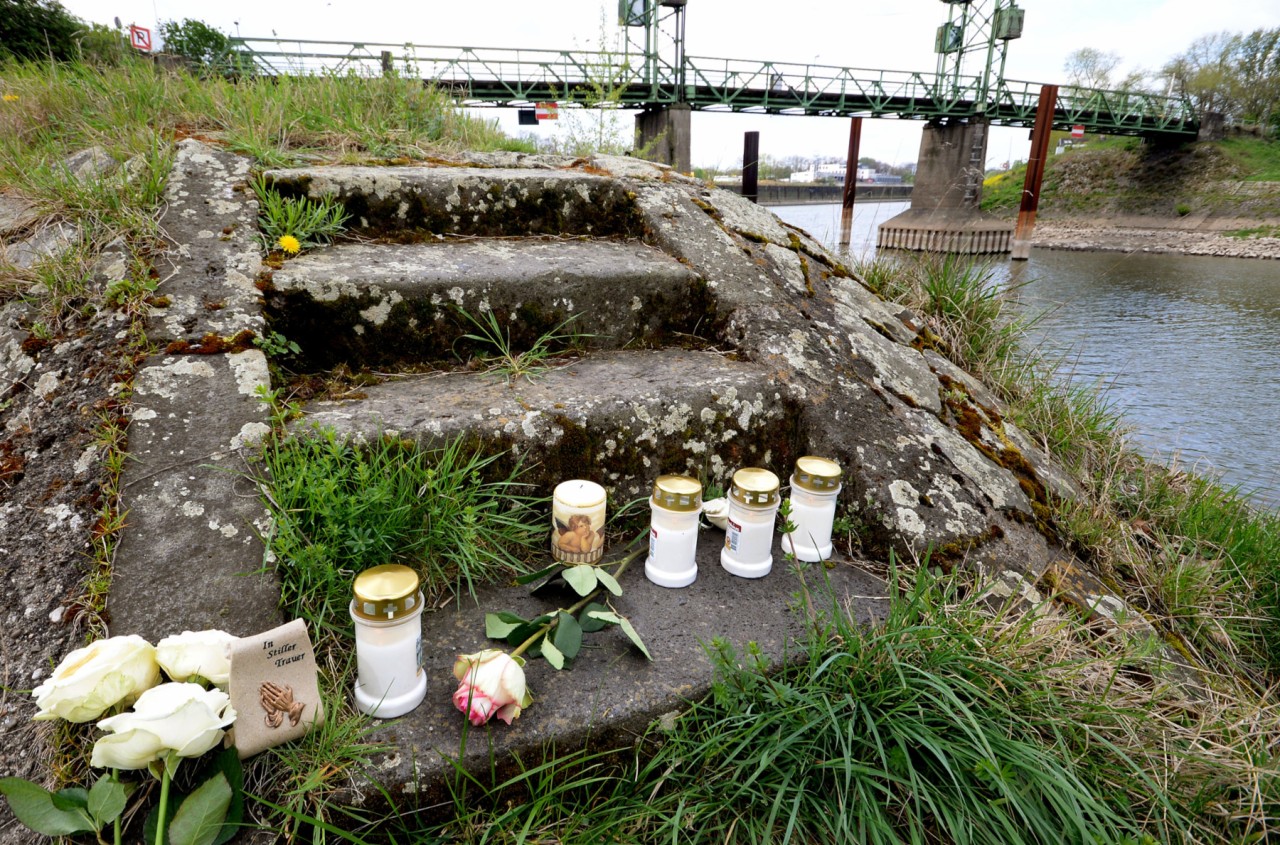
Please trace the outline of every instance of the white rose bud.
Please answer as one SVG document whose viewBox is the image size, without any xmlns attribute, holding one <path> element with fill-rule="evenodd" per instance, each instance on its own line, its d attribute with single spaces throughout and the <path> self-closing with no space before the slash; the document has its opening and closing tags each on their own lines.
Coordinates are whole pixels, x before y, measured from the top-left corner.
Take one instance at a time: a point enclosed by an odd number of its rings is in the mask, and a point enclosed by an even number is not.
<svg viewBox="0 0 1280 845">
<path fill-rule="evenodd" d="M 227 694 L 219 689 L 206 690 L 198 684 L 174 682 L 160 685 L 143 693 L 131 711 L 99 721 L 98 727 L 113 734 L 95 742 L 90 761 L 94 767 L 135 769 L 144 767 L 170 750 L 181 757 L 197 757 L 216 746 L 236 717 Z"/>
<path fill-rule="evenodd" d="M 230 670 L 229 647 L 238 638 L 217 629 L 198 632 L 185 632 L 163 638 L 156 646 L 156 660 L 172 681 L 187 681 L 193 676 L 200 676 L 223 689 L 227 688 Z"/>
<path fill-rule="evenodd" d="M 48 679 L 33 690 L 39 712 L 33 719 L 47 720 L 59 717 L 71 722 L 82 723 L 96 719 L 113 706 L 130 703 L 159 680 L 154 647 L 139 636 L 129 635 L 100 640 L 68 654 Z"/>
</svg>

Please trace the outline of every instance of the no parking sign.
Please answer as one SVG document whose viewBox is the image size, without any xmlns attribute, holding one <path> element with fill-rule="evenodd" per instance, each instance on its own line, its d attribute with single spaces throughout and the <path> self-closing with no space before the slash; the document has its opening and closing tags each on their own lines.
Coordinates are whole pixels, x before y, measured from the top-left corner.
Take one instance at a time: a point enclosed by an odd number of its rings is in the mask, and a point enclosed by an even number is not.
<svg viewBox="0 0 1280 845">
<path fill-rule="evenodd" d="M 129 32 L 131 46 L 141 51 L 149 52 L 151 49 L 151 34 L 149 29 L 132 25 L 130 25 Z"/>
</svg>

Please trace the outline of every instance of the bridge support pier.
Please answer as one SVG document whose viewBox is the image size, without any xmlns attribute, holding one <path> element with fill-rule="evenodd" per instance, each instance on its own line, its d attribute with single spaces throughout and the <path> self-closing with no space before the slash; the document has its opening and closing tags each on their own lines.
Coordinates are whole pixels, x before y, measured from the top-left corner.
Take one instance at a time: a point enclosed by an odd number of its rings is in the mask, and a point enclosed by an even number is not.
<svg viewBox="0 0 1280 845">
<path fill-rule="evenodd" d="M 923 131 L 912 197 L 911 208 L 878 226 L 877 248 L 976 254 L 1009 252 L 1014 228 L 1012 224 L 981 212 L 979 206 L 985 166 L 988 124 L 983 118 L 964 123 L 929 123 Z"/>
<path fill-rule="evenodd" d="M 670 165 L 682 174 L 692 172 L 690 145 L 691 131 L 691 110 L 688 104 L 677 104 L 646 110 L 636 116 L 636 151 L 638 155 L 651 161 Z"/>
</svg>

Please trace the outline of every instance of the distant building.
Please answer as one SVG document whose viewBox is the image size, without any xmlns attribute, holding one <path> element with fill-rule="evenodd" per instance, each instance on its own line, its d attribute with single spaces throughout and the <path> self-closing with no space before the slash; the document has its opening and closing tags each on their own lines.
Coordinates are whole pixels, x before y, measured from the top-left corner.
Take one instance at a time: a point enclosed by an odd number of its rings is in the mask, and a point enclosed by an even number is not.
<svg viewBox="0 0 1280 845">
<path fill-rule="evenodd" d="M 788 178 L 789 182 L 798 182 L 811 183 L 823 181 L 843 181 L 845 173 L 845 162 L 834 162 L 820 163 L 814 162 L 807 170 L 792 172 Z M 858 172 L 861 173 L 863 169 L 859 168 Z"/>
</svg>

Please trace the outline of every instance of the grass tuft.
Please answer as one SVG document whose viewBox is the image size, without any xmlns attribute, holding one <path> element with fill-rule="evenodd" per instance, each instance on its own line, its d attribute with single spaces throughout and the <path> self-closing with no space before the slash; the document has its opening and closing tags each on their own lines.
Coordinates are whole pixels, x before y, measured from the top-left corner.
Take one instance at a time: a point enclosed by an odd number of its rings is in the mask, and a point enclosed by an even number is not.
<svg viewBox="0 0 1280 845">
<path fill-rule="evenodd" d="M 264 453 L 267 501 L 276 528 L 269 544 L 283 582 L 282 605 L 320 629 L 346 631 L 351 626 L 346 611 L 353 577 L 365 569 L 385 563 L 405 563 L 420 572 L 424 592 L 436 600 L 451 591 L 474 593 L 476 585 L 525 571 L 524 556 L 544 540 L 544 521 L 534 510 L 539 500 L 524 493 L 519 469 L 495 481 L 487 478 L 499 457 L 468 451 L 459 439 L 438 450 L 421 451 L 416 444 L 385 436 L 361 448 L 339 439 L 331 430 L 317 430 L 307 435 L 269 444 Z"/>
</svg>

